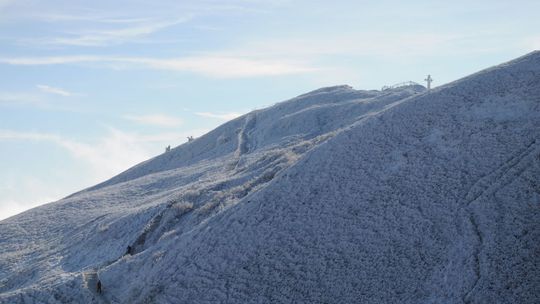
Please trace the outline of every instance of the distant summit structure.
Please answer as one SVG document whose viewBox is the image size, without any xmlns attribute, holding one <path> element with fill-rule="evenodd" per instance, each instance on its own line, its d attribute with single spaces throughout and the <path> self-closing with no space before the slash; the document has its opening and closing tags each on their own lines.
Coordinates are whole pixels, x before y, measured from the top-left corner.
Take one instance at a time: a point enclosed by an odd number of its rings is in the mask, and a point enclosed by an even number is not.
<svg viewBox="0 0 540 304">
<path fill-rule="evenodd" d="M 421 85 L 415 82 L 411 81 L 408 81 L 399 83 L 389 86 L 383 86 L 381 90 L 382 91 L 393 89 L 395 89 L 404 87 L 415 86 L 421 86 Z"/>
<path fill-rule="evenodd" d="M 431 84 L 433 81 L 433 80 L 429 74 L 428 74 L 427 78 L 425 80 L 427 83 L 427 89 L 430 90 L 431 88 Z"/>
<path fill-rule="evenodd" d="M 386 85 L 381 88 L 381 91 L 383 91 L 401 88 L 406 87 L 419 86 L 424 87 L 421 85 L 413 81 L 407 81 L 399 83 L 393 85 L 387 86 Z M 427 82 L 427 89 L 430 90 L 431 88 L 431 84 L 433 81 L 433 80 L 429 74 L 426 79 L 423 80 Z"/>
</svg>

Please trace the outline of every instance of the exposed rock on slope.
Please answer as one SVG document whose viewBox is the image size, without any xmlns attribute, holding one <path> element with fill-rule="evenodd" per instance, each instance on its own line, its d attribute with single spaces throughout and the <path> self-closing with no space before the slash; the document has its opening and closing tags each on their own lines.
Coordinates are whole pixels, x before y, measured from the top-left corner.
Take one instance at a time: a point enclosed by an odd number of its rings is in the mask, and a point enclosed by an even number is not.
<svg viewBox="0 0 540 304">
<path fill-rule="evenodd" d="M 246 302 L 365 303 L 537 303 L 540 299 L 540 228 L 540 52 L 536 52 L 428 92 L 417 86 L 388 91 L 356 91 L 347 86 L 321 89 L 233 120 L 203 137 L 139 165 L 102 184 L 55 203 L 37 208 L 0 223 L 0 301 L 14 303 L 32 299 L 56 304 L 78 298 L 88 302 L 137 303 L 241 303 Z M 84 278 L 95 271 L 104 284 L 104 296 L 97 296 L 86 287 Z M 122 257 L 128 243 L 134 246 L 135 255 Z"/>
</svg>

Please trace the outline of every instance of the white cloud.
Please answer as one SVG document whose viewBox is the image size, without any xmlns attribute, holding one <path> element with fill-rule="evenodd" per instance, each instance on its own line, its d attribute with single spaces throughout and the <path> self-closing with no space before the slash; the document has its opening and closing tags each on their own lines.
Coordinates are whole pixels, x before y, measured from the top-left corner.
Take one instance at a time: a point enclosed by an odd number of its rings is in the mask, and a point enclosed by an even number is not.
<svg viewBox="0 0 540 304">
<path fill-rule="evenodd" d="M 142 134 L 125 132 L 114 128 L 108 128 L 108 133 L 104 136 L 95 141 L 89 142 L 78 141 L 65 138 L 56 134 L 33 132 L 24 132 L 8 130 L 0 130 L 0 141 L 12 140 L 35 141 L 41 141 L 53 143 L 65 149 L 77 160 L 87 165 L 92 174 L 96 182 L 109 178 L 138 163 L 143 161 L 160 152 L 166 145 L 170 145 L 174 146 L 183 142 L 188 135 L 199 136 L 209 131 L 205 129 L 198 129 L 181 132 L 171 132 L 146 135 Z"/>
<path fill-rule="evenodd" d="M 51 141 L 60 140 L 60 137 L 55 135 L 43 133 L 27 132 L 23 132 L 8 130 L 0 130 L 0 140 L 30 140 L 37 141 L 46 140 Z"/>
<path fill-rule="evenodd" d="M 51 44 L 81 46 L 103 46 L 117 44 L 135 40 L 135 39 L 146 36 L 172 26 L 188 21 L 191 18 L 184 18 L 168 22 L 147 21 L 128 27 L 117 29 L 98 30 L 88 31 L 81 33 L 77 33 L 69 37 L 49 38 L 33 42 Z"/>
<path fill-rule="evenodd" d="M 270 38 L 246 43 L 231 49 L 199 54 L 192 56 L 176 58 L 135 57 L 121 56 L 89 56 L 85 55 L 73 56 L 33 57 L 0 57 L 0 63 L 15 65 L 42 65 L 88 63 L 118 69 L 148 69 L 190 72 L 216 78 L 235 78 L 315 73 L 319 76 L 347 67 L 336 63 L 323 63 L 326 56 L 359 56 L 373 58 L 385 57 L 385 60 L 403 61 L 405 58 L 418 60 L 424 56 L 440 56 L 459 53 L 465 50 L 469 53 L 484 53 L 493 51 L 492 45 L 481 45 L 477 43 L 478 35 L 460 35 L 448 33 L 397 33 L 375 32 L 360 32 L 329 36 L 320 36 L 296 38 L 292 37 L 275 39 Z"/>
<path fill-rule="evenodd" d="M 73 94 L 63 89 L 49 86 L 47 85 L 37 85 L 36 87 L 42 91 L 47 93 L 59 95 L 64 96 L 70 96 Z"/>
<path fill-rule="evenodd" d="M 540 50 L 540 35 L 538 36 L 531 36 L 527 37 L 522 40 L 521 44 L 526 51 Z"/>
<path fill-rule="evenodd" d="M 31 132 L 22 132 L 6 130 L 0 131 L 0 140 L 19 140 L 42 141 L 53 143 L 65 149 L 76 159 L 89 165 L 95 178 L 100 180 L 105 179 L 117 174 L 133 165 L 150 157 L 151 155 L 148 150 L 144 147 L 135 135 L 119 131 L 115 129 L 111 129 L 108 135 L 100 139 L 96 142 L 83 142 L 67 139 L 55 134 Z"/>
<path fill-rule="evenodd" d="M 0 220 L 6 218 L 42 204 L 56 201 L 70 193 L 80 189 L 73 184 L 69 185 L 61 176 L 65 173 L 62 169 L 52 171 L 44 174 L 47 178 L 31 175 L 21 175 L 22 171 L 18 173 L 12 173 L 4 176 L 2 183 L 0 185 Z M 57 183 L 61 180 L 61 184 Z"/>
<path fill-rule="evenodd" d="M 31 208 L 47 202 L 49 201 L 45 201 L 41 200 L 39 202 L 31 203 L 19 201 L 10 200 L 2 199 L 0 202 L 0 220 L 2 220 L 12 216 L 20 213 Z"/>
<path fill-rule="evenodd" d="M 80 177 L 73 177 L 69 183 L 56 184 L 55 180 L 45 180 L 35 176 L 30 172 L 21 176 L 11 178 L 0 183 L 0 220 L 45 203 L 57 200 L 73 192 L 88 186 L 105 180 L 127 169 L 132 166 L 164 151 L 165 146 L 169 145 L 173 146 L 185 142 L 185 138 L 190 135 L 197 137 L 206 133 L 208 129 L 196 129 L 183 132 L 172 132 L 152 134 L 143 134 L 131 133 L 112 128 L 108 128 L 107 134 L 97 140 L 84 142 L 65 138 L 56 134 L 35 132 L 24 132 L 9 130 L 0 130 L 0 144 L 4 141 L 25 141 L 51 143 L 59 146 L 69 153 L 77 164 L 77 173 Z M 61 174 L 73 174 L 69 171 Z"/>
<path fill-rule="evenodd" d="M 130 62 L 144 65 L 151 68 L 157 69 L 183 71 L 188 71 L 213 77 L 220 78 L 236 78 L 260 76 L 271 76 L 311 72 L 317 70 L 314 68 L 306 67 L 299 63 L 267 59 L 254 59 L 242 57 L 237 57 L 211 56 L 203 56 L 164 60 L 160 59 L 138 58 L 124 58 L 124 62 Z"/>
<path fill-rule="evenodd" d="M 124 115 L 123 118 L 140 124 L 152 125 L 166 127 L 175 127 L 180 125 L 184 122 L 180 119 L 175 117 L 161 114 L 152 114 L 150 115 Z"/>
<path fill-rule="evenodd" d="M 302 63 L 286 61 L 266 59 L 252 59 L 243 57 L 221 56 L 205 55 L 207 56 L 200 56 L 180 58 L 166 58 L 130 57 L 92 56 L 64 56 L 42 57 L 0 57 L 0 63 L 14 65 L 49 65 L 83 63 L 97 63 L 114 68 L 136 68 L 166 70 L 189 72 L 217 78 L 235 78 L 265 76 L 272 76 L 301 73 L 306 73 L 316 71 L 317 69 L 303 65 Z"/>
<path fill-rule="evenodd" d="M 211 1 L 146 1 L 138 2 L 136 6 L 130 1 L 116 1 L 112 4 L 106 1 L 96 1 L 85 3 L 84 8 L 77 1 L 69 1 L 56 6 L 53 2 L 48 6 L 40 5 L 39 1 L 4 0 L 0 0 L 0 8 L 13 3 L 15 7 L 5 19 L 11 21 L 25 20 L 51 22 L 87 22 L 109 24 L 127 24 L 134 23 L 150 25 L 164 23 L 164 20 L 178 19 L 179 14 L 189 21 L 194 17 L 215 16 L 229 15 L 233 13 L 237 15 L 242 14 L 267 13 L 269 9 L 276 8 L 277 4 L 285 1 L 247 1 L 243 0 Z M 113 9 L 120 6 L 121 10 Z"/>
<path fill-rule="evenodd" d="M 0 105 L 25 105 L 38 106 L 43 105 L 43 100 L 38 96 L 34 94 L 24 93 L 16 93 L 4 92 L 0 92 Z"/>
<path fill-rule="evenodd" d="M 93 56 L 52 56 L 50 57 L 0 57 L 0 63 L 14 65 L 48 65 L 69 64 L 73 63 L 96 62 L 105 61 L 105 57 Z"/>
<path fill-rule="evenodd" d="M 139 23 L 150 22 L 151 20 L 147 18 L 128 18 L 116 17 L 104 15 L 96 15 L 96 11 L 91 14 L 60 13 L 56 12 L 52 13 L 46 12 L 35 12 L 35 13 L 25 15 L 33 20 L 37 20 L 47 22 L 72 22 L 77 21 L 82 22 L 89 21 L 87 22 L 110 24 L 130 24 Z"/>
<path fill-rule="evenodd" d="M 422 55 L 431 54 L 435 51 L 443 51 L 450 48 L 455 51 L 455 44 L 469 42 L 474 39 L 463 35 L 436 33 L 422 33 L 378 32 L 372 31 L 370 32 L 358 32 L 346 34 L 339 34 L 328 36 L 294 37 L 274 39 L 270 38 L 256 41 L 251 41 L 239 48 L 228 50 L 223 53 L 238 56 L 251 56 L 264 58 L 272 57 L 277 58 L 285 56 L 289 58 L 313 58 L 330 55 L 356 55 L 385 56 Z"/>
<path fill-rule="evenodd" d="M 81 96 L 78 94 L 74 94 L 70 92 L 60 89 L 47 86 L 38 87 L 40 93 L 35 90 L 27 92 L 0 92 L 0 107 L 18 107 L 31 108 L 43 110 L 78 112 L 84 111 L 85 105 L 77 101 L 62 99 L 64 98 L 54 98 L 46 95 L 53 94 L 65 96 Z"/>
<path fill-rule="evenodd" d="M 228 121 L 229 120 L 236 118 L 242 115 L 241 113 L 232 112 L 228 113 L 221 113 L 201 112 L 196 112 L 195 114 L 202 117 L 210 118 L 214 118 Z"/>
<path fill-rule="evenodd" d="M 0 200 L 0 220 L 13 216 L 27 210 L 43 204 L 59 200 L 63 196 L 53 192 L 56 190 L 52 190 L 53 185 L 47 185 L 43 182 L 37 183 L 31 178 L 27 181 L 25 181 L 17 187 L 18 196 L 7 194 L 7 198 L 3 196 Z M 36 193 L 43 194 L 46 196 L 37 196 Z M 20 193 L 26 193 L 22 198 Z M 47 194 L 51 194 L 48 197 Z"/>
</svg>

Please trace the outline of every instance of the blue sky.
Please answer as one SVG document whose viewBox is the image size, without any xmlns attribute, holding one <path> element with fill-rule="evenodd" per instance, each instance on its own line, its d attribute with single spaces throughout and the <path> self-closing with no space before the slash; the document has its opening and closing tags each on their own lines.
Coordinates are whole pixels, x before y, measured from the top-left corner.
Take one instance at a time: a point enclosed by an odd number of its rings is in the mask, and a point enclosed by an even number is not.
<svg viewBox="0 0 540 304">
<path fill-rule="evenodd" d="M 161 153 L 166 145 L 176 146 L 183 143 L 188 135 L 199 136 L 226 121 L 256 108 L 261 108 L 323 86 L 348 84 L 358 89 L 378 89 L 383 86 L 409 80 L 421 82 L 429 72 L 435 80 L 434 85 L 440 85 L 540 48 L 540 1 L 290 1 L 286 0 L 174 1 L 71 1 L 0 0 L 0 219 L 41 204 L 53 201 L 104 180 L 139 162 Z"/>
</svg>

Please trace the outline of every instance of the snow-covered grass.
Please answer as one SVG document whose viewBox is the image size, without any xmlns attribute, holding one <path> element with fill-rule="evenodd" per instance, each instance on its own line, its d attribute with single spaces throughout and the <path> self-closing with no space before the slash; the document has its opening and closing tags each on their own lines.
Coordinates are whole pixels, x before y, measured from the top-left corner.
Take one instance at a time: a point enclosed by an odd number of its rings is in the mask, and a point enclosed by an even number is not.
<svg viewBox="0 0 540 304">
<path fill-rule="evenodd" d="M 540 230 L 538 226 L 540 211 L 540 53 L 536 52 L 428 92 L 421 87 L 408 87 L 385 91 L 357 91 L 347 86 L 323 88 L 235 119 L 197 139 L 132 168 L 110 180 L 55 203 L 40 207 L 0 222 L 0 303 L 275 303 L 538 303 L 540 298 Z M 103 295 L 96 294 L 93 286 L 98 278 L 103 282 Z M 126 255 L 127 245 L 133 247 L 133 255 Z"/>
</svg>

